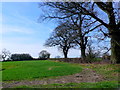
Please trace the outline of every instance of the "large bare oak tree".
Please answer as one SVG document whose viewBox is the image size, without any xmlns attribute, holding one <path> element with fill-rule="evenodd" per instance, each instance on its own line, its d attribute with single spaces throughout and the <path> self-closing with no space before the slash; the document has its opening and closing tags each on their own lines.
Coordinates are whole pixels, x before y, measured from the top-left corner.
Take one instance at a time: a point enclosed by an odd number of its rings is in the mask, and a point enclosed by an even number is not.
<svg viewBox="0 0 120 90">
<path fill-rule="evenodd" d="M 90 16 L 100 24 L 105 27 L 107 28 L 109 33 L 104 33 L 104 30 L 101 31 L 103 32 L 105 36 L 109 36 L 111 39 L 111 62 L 114 63 L 120 63 L 120 27 L 119 6 L 119 2 L 103 2 L 100 0 L 99 1 L 101 2 L 48 2 L 43 4 L 44 7 L 44 5 L 46 6 L 50 6 L 49 11 L 49 12 L 53 12 L 51 14 L 49 13 L 45 15 L 44 19 L 49 18 L 59 19 L 63 19 L 68 18 L 75 15 L 81 14 L 85 15 Z M 105 15 L 104 19 L 102 19 L 103 17 L 103 15 Z M 99 26 L 97 23 L 96 27 Z M 50 11 L 53 10 L 54 12 Z"/>
</svg>

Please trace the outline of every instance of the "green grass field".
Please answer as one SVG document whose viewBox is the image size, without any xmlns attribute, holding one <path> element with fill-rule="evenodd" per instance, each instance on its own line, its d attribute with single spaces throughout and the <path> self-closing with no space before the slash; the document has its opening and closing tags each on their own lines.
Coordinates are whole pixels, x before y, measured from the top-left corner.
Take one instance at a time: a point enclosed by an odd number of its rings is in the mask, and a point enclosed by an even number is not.
<svg viewBox="0 0 120 90">
<path fill-rule="evenodd" d="M 81 67 L 77 65 L 77 66 L 73 64 L 66 63 L 60 62 L 56 62 L 45 60 L 46 61 L 41 60 L 43 61 L 16 61 L 6 62 L 2 62 L 2 80 L 5 81 L 20 80 L 29 80 L 36 79 L 47 78 L 51 77 L 60 76 L 68 75 L 80 72 L 82 69 Z"/>
<path fill-rule="evenodd" d="M 35 79 L 40 80 L 44 78 L 57 78 L 57 76 L 62 76 L 69 75 L 81 72 L 83 69 L 87 68 L 91 69 L 98 74 L 102 75 L 104 77 L 104 81 L 100 82 L 95 82 L 87 83 L 89 82 L 73 83 L 64 83 L 62 84 L 58 83 L 43 85 L 19 85 L 12 88 L 117 88 L 119 84 L 120 87 L 120 84 L 118 80 L 120 69 L 119 70 L 120 66 L 119 64 L 74 64 L 70 63 L 58 62 L 46 60 L 37 61 L 33 60 L 35 61 L 16 61 L 6 62 L 2 62 L 2 68 L 0 72 L 1 73 L 2 71 L 2 79 L 4 83 L 11 83 L 15 81 L 26 80 L 28 81 L 33 80 Z"/>
</svg>

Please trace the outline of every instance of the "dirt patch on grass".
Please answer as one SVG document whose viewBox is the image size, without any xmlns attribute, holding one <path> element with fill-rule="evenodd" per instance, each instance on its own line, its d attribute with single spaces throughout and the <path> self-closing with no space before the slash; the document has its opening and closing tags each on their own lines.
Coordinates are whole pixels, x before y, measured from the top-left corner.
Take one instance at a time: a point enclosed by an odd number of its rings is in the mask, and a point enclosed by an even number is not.
<svg viewBox="0 0 120 90">
<path fill-rule="evenodd" d="M 52 70 L 52 67 L 51 67 L 49 68 L 48 69 L 48 70 Z"/>
<path fill-rule="evenodd" d="M 98 74 L 94 71 L 92 69 L 86 68 L 82 70 L 82 72 L 76 74 L 64 76 L 60 76 L 57 78 L 53 79 L 49 79 L 37 80 L 38 79 L 30 81 L 26 80 L 20 81 L 15 81 L 12 83 L 2 83 L 4 89 L 5 88 L 10 88 L 23 85 L 28 85 L 29 86 L 34 85 L 38 85 L 42 84 L 43 85 L 57 83 L 63 83 L 61 84 L 68 83 L 73 83 L 88 82 L 97 82 L 105 80 L 104 79 L 104 77 Z"/>
</svg>

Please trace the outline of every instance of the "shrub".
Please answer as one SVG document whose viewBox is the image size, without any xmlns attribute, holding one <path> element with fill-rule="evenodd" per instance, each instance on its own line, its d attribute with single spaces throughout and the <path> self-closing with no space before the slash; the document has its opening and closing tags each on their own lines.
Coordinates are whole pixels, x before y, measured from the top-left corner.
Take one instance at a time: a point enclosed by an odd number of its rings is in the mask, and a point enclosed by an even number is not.
<svg viewBox="0 0 120 90">
<path fill-rule="evenodd" d="M 44 60 L 48 59 L 49 57 L 50 59 L 50 53 L 45 50 L 42 50 L 39 54 L 39 59 Z"/>
<path fill-rule="evenodd" d="M 92 63 L 90 62 L 100 61 L 102 59 L 99 58 L 100 54 L 100 51 L 96 50 L 95 50 L 94 46 L 93 48 L 91 44 L 88 44 L 87 53 L 86 54 L 86 58 L 87 62 Z"/>
<path fill-rule="evenodd" d="M 33 59 L 32 56 L 31 56 L 28 54 L 13 54 L 12 53 L 11 58 L 13 61 L 18 61 L 23 60 L 21 61 L 25 60 L 29 60 Z"/>
</svg>

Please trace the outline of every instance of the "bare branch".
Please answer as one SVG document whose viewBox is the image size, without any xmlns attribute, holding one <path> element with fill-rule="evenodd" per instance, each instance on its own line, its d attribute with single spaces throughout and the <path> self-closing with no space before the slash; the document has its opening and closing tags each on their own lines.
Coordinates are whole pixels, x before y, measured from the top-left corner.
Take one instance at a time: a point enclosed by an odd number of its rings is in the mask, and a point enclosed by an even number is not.
<svg viewBox="0 0 120 90">
<path fill-rule="evenodd" d="M 103 25 L 101 24 L 98 25 L 91 29 L 85 32 L 83 35 L 84 36 L 90 32 Z"/>
</svg>

